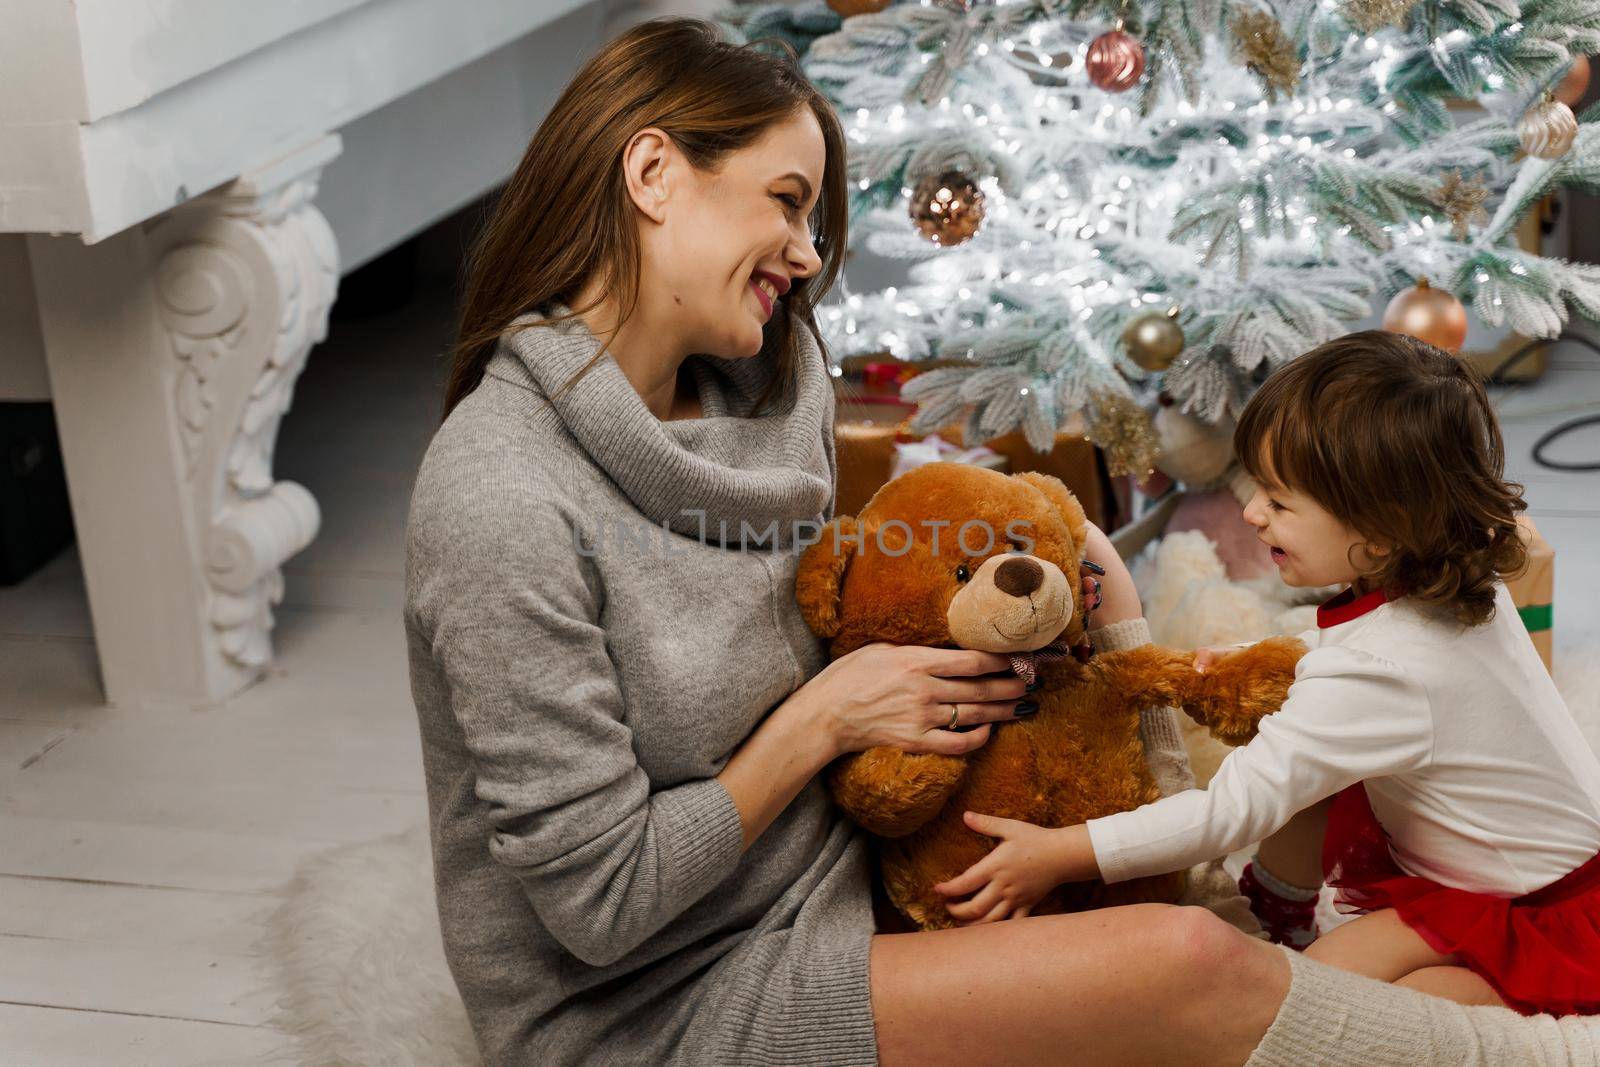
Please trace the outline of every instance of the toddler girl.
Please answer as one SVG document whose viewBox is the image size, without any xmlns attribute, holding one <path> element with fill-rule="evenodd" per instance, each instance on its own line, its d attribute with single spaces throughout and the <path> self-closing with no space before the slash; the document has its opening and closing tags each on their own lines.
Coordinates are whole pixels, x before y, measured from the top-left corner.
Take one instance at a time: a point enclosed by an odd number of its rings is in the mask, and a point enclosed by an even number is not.
<svg viewBox="0 0 1600 1067">
<path fill-rule="evenodd" d="M 1053 830 L 969 812 L 972 829 L 1003 840 L 986 858 L 938 888 L 948 896 L 976 895 L 947 907 L 963 922 L 991 921 L 1026 911 L 1055 883 L 1098 877 L 1111 882 L 1188 867 L 1262 839 L 1317 802 L 1333 796 L 1322 854 L 1323 872 L 1344 910 L 1365 913 L 1311 944 L 1308 955 L 1353 971 L 1470 1003 L 1505 1003 L 1523 1012 L 1600 1014 L 1600 765 L 1553 685 L 1500 579 L 1524 566 L 1526 551 L 1515 524 L 1521 488 L 1503 481 L 1503 443 L 1482 384 L 1460 360 L 1408 336 L 1370 330 L 1324 344 L 1272 375 L 1244 409 L 1234 447 L 1261 488 L 1244 511 L 1291 586 L 1348 586 L 1321 606 L 1284 706 L 1262 720 L 1257 738 L 1229 754 L 1208 786 L 1080 825 Z"/>
</svg>

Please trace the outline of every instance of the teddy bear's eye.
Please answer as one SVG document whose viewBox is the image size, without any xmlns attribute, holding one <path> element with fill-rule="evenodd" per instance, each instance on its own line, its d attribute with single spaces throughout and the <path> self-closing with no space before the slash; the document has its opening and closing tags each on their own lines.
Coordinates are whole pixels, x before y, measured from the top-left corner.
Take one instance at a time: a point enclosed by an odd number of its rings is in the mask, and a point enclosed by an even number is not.
<svg viewBox="0 0 1600 1067">
<path fill-rule="evenodd" d="M 967 566 L 963 564 L 958 567 L 955 572 L 955 576 L 959 582 L 967 582 L 970 578 L 970 572 Z"/>
</svg>

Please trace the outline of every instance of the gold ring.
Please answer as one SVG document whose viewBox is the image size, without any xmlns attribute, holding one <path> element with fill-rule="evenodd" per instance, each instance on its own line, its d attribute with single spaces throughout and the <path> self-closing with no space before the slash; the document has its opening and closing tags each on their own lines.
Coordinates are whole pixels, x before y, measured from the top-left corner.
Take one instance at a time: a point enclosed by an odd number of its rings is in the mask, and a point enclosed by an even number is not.
<svg viewBox="0 0 1600 1067">
<path fill-rule="evenodd" d="M 951 704 L 952 709 L 950 722 L 946 728 L 952 730 L 956 728 L 957 724 L 959 706 L 955 704 Z"/>
</svg>

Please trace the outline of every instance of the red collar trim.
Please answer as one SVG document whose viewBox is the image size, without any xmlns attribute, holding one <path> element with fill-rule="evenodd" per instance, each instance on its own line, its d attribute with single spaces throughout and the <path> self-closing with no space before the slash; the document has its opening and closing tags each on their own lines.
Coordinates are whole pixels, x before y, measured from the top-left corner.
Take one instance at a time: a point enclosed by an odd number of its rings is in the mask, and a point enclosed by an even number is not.
<svg viewBox="0 0 1600 1067">
<path fill-rule="evenodd" d="M 1358 597 L 1351 586 L 1322 604 L 1317 608 L 1317 624 L 1319 628 L 1329 628 L 1356 619 L 1387 602 L 1388 598 L 1384 590 L 1378 589 Z"/>
</svg>

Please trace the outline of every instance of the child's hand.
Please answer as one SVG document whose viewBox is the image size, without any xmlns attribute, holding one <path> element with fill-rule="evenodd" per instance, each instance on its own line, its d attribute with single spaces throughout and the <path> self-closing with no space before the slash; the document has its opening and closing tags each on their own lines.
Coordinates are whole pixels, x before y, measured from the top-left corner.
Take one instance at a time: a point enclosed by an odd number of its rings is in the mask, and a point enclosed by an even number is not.
<svg viewBox="0 0 1600 1067">
<path fill-rule="evenodd" d="M 950 914 L 965 925 L 997 921 L 1010 917 L 1024 917 L 1045 894 L 1063 882 L 1085 880 L 1099 876 L 1086 828 L 1082 824 L 1054 830 L 1021 821 L 965 812 L 966 825 L 977 832 L 1002 839 L 1000 844 L 988 855 L 951 880 L 932 887 L 947 898 L 975 893 L 970 900 L 945 905 Z"/>
<path fill-rule="evenodd" d="M 1199 673 L 1204 673 L 1221 659 L 1238 651 L 1238 648 L 1226 647 L 1209 647 L 1196 650 L 1193 662 L 1194 669 Z"/>
</svg>

